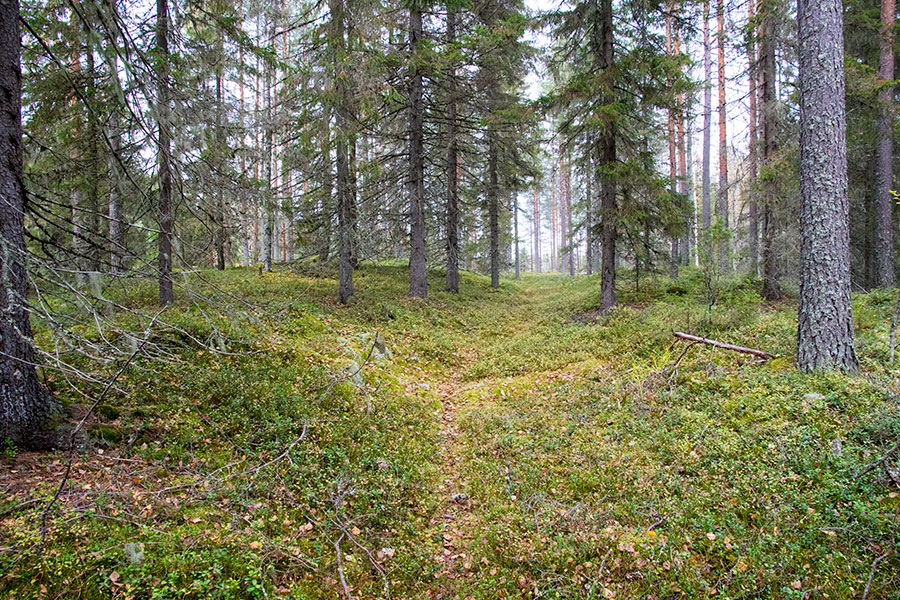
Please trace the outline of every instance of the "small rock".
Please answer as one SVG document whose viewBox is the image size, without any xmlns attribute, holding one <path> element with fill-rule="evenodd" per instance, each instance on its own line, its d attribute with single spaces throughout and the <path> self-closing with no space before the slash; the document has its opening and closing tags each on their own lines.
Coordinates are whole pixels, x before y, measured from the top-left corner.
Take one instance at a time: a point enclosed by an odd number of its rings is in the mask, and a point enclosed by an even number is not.
<svg viewBox="0 0 900 600">
<path fill-rule="evenodd" d="M 458 504 L 466 504 L 468 500 L 468 495 L 464 493 L 456 493 L 451 496 L 452 501 Z"/>
<path fill-rule="evenodd" d="M 839 438 L 834 438 L 832 441 L 832 451 L 834 456 L 839 457 L 842 455 L 842 440 Z"/>
<path fill-rule="evenodd" d="M 124 546 L 124 551 L 132 565 L 141 565 L 144 561 L 145 554 L 144 553 L 144 543 L 126 543 Z"/>
</svg>

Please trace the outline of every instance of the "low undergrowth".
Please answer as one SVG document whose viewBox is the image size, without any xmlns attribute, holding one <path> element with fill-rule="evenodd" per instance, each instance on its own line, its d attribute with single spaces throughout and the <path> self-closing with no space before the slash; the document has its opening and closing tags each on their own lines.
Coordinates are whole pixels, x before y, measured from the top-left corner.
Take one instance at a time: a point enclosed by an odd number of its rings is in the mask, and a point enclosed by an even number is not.
<svg viewBox="0 0 900 600">
<path fill-rule="evenodd" d="M 711 310 L 705 299 L 701 275 L 687 268 L 681 280 L 645 279 L 636 291 L 630 281 L 620 291 L 621 306 L 598 316 L 599 281 L 596 277 L 530 276 L 493 292 L 481 276 L 465 274 L 459 296 L 433 291 L 426 302 L 407 299 L 404 268 L 368 265 L 355 275 L 358 300 L 347 308 L 333 302 L 334 282 L 310 267 L 260 276 L 253 269 L 201 275 L 211 294 L 166 310 L 150 344 L 94 412 L 65 487 L 41 528 L 41 512 L 62 478 L 68 455 L 5 451 L 0 473 L 0 595 L 12 598 L 336 598 L 525 598 L 793 598 L 900 598 L 900 502 L 896 459 L 860 478 L 855 475 L 885 452 L 900 435 L 900 367 L 887 365 L 887 332 L 894 295 L 882 292 L 853 297 L 860 374 L 803 375 L 793 369 L 795 303 L 762 304 L 754 280 L 725 281 Z M 452 556 L 432 522 L 444 512 L 440 387 L 456 374 L 459 434 L 453 444 L 468 502 L 464 549 Z M 118 307 L 108 318 L 139 337 L 153 313 L 153 289 L 110 290 Z M 771 361 L 674 341 L 673 329 L 776 353 Z M 121 364 L 71 356 L 66 362 L 97 380 L 77 387 L 93 398 Z M 71 385 L 72 373 L 47 370 L 45 378 L 60 400 L 78 412 L 88 400 Z M 85 318 L 78 334 L 98 347 L 135 344 L 109 335 Z M 38 326 L 37 339 L 48 349 L 51 331 Z M 80 319 L 78 306 L 58 306 L 72 320 Z M 438 566 L 450 557 L 455 566 L 449 577 Z M 441 274 L 434 272 L 430 290 L 442 290 Z"/>
</svg>

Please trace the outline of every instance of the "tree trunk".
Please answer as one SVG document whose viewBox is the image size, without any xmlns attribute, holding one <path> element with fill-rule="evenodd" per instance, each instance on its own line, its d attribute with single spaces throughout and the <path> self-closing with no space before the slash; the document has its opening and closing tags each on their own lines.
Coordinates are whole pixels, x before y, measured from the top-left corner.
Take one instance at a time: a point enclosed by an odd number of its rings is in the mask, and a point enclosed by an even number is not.
<svg viewBox="0 0 900 600">
<path fill-rule="evenodd" d="M 800 302 L 798 316 L 798 367 L 803 370 L 834 369 L 852 370 L 858 366 L 854 349 L 851 304 L 848 182 L 847 175 L 844 63 L 842 24 L 842 5 L 840 0 L 799 0 L 798 7 L 801 156 L 801 257 Z"/>
<path fill-rule="evenodd" d="M 458 130 L 456 64 L 449 64 L 446 71 L 448 108 L 447 151 L 446 175 L 447 179 L 446 234 L 446 276 L 445 287 L 448 292 L 459 293 L 459 157 Z M 455 52 L 457 13 L 455 9 L 448 7 L 446 21 L 446 44 L 450 52 Z"/>
<path fill-rule="evenodd" d="M 423 78 L 418 63 L 419 44 L 423 34 L 422 11 L 414 6 L 409 9 L 409 45 L 410 59 L 409 106 L 409 175 L 408 184 L 410 208 L 410 281 L 409 296 L 427 298 L 426 245 L 425 241 L 424 186 L 424 158 L 423 135 L 424 125 Z"/>
<path fill-rule="evenodd" d="M 568 264 L 570 277 L 574 277 L 575 273 L 575 244 L 573 238 L 573 224 L 571 194 L 571 164 L 567 157 L 565 165 L 565 186 L 566 202 L 565 206 L 566 214 L 566 244 L 568 248 Z"/>
<path fill-rule="evenodd" d="M 776 109 L 775 80 L 776 73 L 775 52 L 775 28 L 773 10 L 770 0 L 759 3 L 762 14 L 760 45 L 763 72 L 762 97 L 762 126 L 764 161 L 765 167 L 771 171 L 777 152 L 775 113 Z M 783 295 L 778 282 L 777 265 L 774 247 L 774 239 L 775 225 L 773 217 L 774 206 L 777 196 L 777 182 L 773 174 L 769 173 L 764 184 L 763 195 L 763 229 L 762 246 L 763 280 L 762 296 L 769 301 L 779 301 Z"/>
<path fill-rule="evenodd" d="M 344 0 L 333 0 L 329 3 L 331 18 L 331 50 L 335 66 L 334 83 L 336 93 L 335 116 L 335 139 L 337 199 L 339 249 L 339 281 L 338 300 L 343 304 L 348 304 L 354 295 L 353 272 L 353 189 L 348 141 L 350 137 L 350 110 L 348 105 L 350 101 L 346 81 L 347 49 L 345 30 Z"/>
<path fill-rule="evenodd" d="M 709 0 L 705 0 L 703 5 L 704 75 L 703 143 L 702 152 L 701 178 L 702 194 L 702 229 L 705 233 L 711 225 L 711 116 L 712 111 L 711 86 L 712 69 L 711 64 L 711 50 L 709 30 Z M 703 239 L 706 253 L 710 251 L 708 239 Z"/>
<path fill-rule="evenodd" d="M 35 358 L 27 302 L 26 248 L 24 237 L 25 191 L 23 177 L 23 148 L 21 122 L 21 72 L 20 61 L 19 4 L 17 0 L 0 2 L 0 350 L 0 440 L 10 439 L 16 445 L 28 447 L 42 447 L 46 445 L 41 435 L 41 427 L 52 415 L 54 406 L 51 398 L 41 385 L 34 364 Z"/>
<path fill-rule="evenodd" d="M 681 91 L 676 94 L 676 121 L 677 135 L 676 142 L 678 161 L 678 190 L 682 201 L 686 201 L 688 197 L 688 181 L 686 147 L 685 139 L 686 135 L 685 126 L 686 107 L 684 101 L 684 95 Z M 690 237 L 692 228 L 693 216 L 692 211 L 686 215 L 686 223 L 687 227 L 680 238 L 680 245 L 679 254 L 682 266 L 690 266 L 691 252 Z M 676 27 L 674 54 L 677 58 L 681 53 L 681 40 L 679 31 Z"/>
<path fill-rule="evenodd" d="M 892 126 L 894 89 L 889 83 L 894 77 L 893 29 L 896 13 L 896 0 L 882 0 L 881 5 L 880 56 L 878 79 L 881 86 L 878 93 L 878 106 L 876 160 L 876 245 L 875 254 L 878 286 L 886 288 L 894 285 L 895 278 L 893 236 L 893 206 L 895 202 L 891 193 L 893 168 L 893 131 Z"/>
<path fill-rule="evenodd" d="M 513 199 L 513 208 L 512 212 L 513 224 L 514 250 L 515 280 L 520 281 L 520 259 L 519 246 L 518 223 L 518 193 L 514 192 Z"/>
<path fill-rule="evenodd" d="M 677 145 L 675 107 L 670 106 L 667 111 L 668 164 L 669 168 L 669 180 L 671 201 L 675 203 L 677 196 L 677 176 L 676 145 Z M 675 232 L 675 223 L 671 223 L 670 228 L 670 254 L 669 259 L 670 275 L 671 279 L 677 279 L 679 274 L 679 258 L 678 254 L 679 248 L 678 236 Z M 668 6 L 669 10 L 665 18 L 666 53 L 670 58 L 674 57 L 674 50 L 672 28 L 672 7 L 670 2 Z M 674 85 L 672 75 L 667 75 L 667 84 L 670 89 Z"/>
<path fill-rule="evenodd" d="M 616 179 L 609 171 L 615 167 L 616 159 L 616 129 L 614 120 L 608 115 L 603 115 L 601 132 L 597 148 L 597 167 L 601 190 L 601 213 L 602 223 L 601 246 L 601 288 L 600 311 L 606 311 L 617 304 L 615 286 L 616 246 L 618 211 L 616 195 Z M 614 55 L 614 36 L 612 0 L 600 0 L 599 21 L 595 27 L 595 39 L 592 45 L 595 63 L 602 73 L 613 67 Z M 607 84 L 602 91 L 602 102 L 605 106 L 613 101 L 612 92 Z"/>
<path fill-rule="evenodd" d="M 273 268 L 274 238 L 274 198 L 275 192 L 273 163 L 275 159 L 274 152 L 273 109 L 273 62 L 270 57 L 265 59 L 264 88 L 264 103 L 265 107 L 264 126 L 264 174 L 266 185 L 264 203 L 264 218 L 262 247 L 264 272 L 272 272 Z M 274 45 L 274 21 L 266 15 L 266 27 L 268 31 L 271 23 L 271 33 L 267 36 L 270 42 Z"/>
<path fill-rule="evenodd" d="M 110 181 L 108 202 L 110 273 L 114 276 L 120 275 L 124 272 L 125 240 L 125 225 L 122 199 L 124 195 L 123 188 L 125 175 L 122 168 L 120 155 L 121 143 L 121 107 L 117 101 L 123 93 L 119 77 L 116 52 L 105 52 L 105 59 L 108 73 L 117 102 L 111 107 L 107 122 L 107 135 L 109 142 L 108 168 Z M 104 14 L 105 26 L 109 34 L 109 42 L 115 50 L 119 45 L 117 3 L 112 0 L 105 0 L 104 5 Z"/>
<path fill-rule="evenodd" d="M 728 206 L 727 140 L 727 127 L 725 75 L 725 61 L 724 0 L 718 0 L 717 9 L 718 45 L 718 106 L 719 128 L 719 180 L 716 203 L 716 209 L 717 223 L 727 231 L 729 229 Z M 730 242 L 727 236 L 720 239 L 718 260 L 720 272 L 729 270 Z"/>
<path fill-rule="evenodd" d="M 491 286 L 494 290 L 499 288 L 500 259 L 499 254 L 499 215 L 498 152 L 496 137 L 493 125 L 489 125 L 487 130 L 488 152 L 488 180 L 487 195 L 490 241 L 490 264 Z"/>
<path fill-rule="evenodd" d="M 551 230 L 550 267 L 551 272 L 557 271 L 557 206 L 556 191 L 557 171 L 555 162 L 551 169 L 551 180 L 550 184 L 551 192 Z"/>
<path fill-rule="evenodd" d="M 748 16 L 747 43 L 749 90 L 749 135 L 748 158 L 748 180 L 746 188 L 749 221 L 748 228 L 748 243 L 749 273 L 754 276 L 758 275 L 759 261 L 759 222 L 755 188 L 757 175 L 757 104 L 756 100 L 757 92 L 757 53 L 755 40 L 756 32 L 753 26 L 755 18 L 755 0 L 748 0 Z"/>
<path fill-rule="evenodd" d="M 224 75 L 224 51 L 220 50 L 217 55 L 218 63 L 215 70 L 216 80 L 215 141 L 216 147 L 215 151 L 216 165 L 219 175 L 218 180 L 224 182 L 221 177 L 225 170 L 225 147 L 224 124 L 224 87 L 223 83 Z M 216 214 L 217 224 L 217 229 L 215 233 L 215 245 L 217 261 L 216 266 L 217 270 L 225 270 L 226 264 L 227 219 L 226 215 L 227 205 L 225 198 L 226 190 L 224 184 L 220 189 L 214 190 L 217 200 Z M 219 32 L 220 41 L 223 34 Z"/>
<path fill-rule="evenodd" d="M 159 53 L 157 118 L 158 122 L 158 158 L 159 204 L 158 208 L 159 298 L 160 304 L 167 305 L 174 301 L 172 274 L 173 258 L 172 245 L 173 211 L 171 198 L 170 133 L 169 81 L 168 14 L 168 0 L 157 0 L 157 11 L 155 41 Z"/>
<path fill-rule="evenodd" d="M 533 192 L 533 231 L 534 253 L 532 261 L 533 265 L 533 270 L 540 274 L 542 271 L 541 240 L 540 211 L 538 186 L 535 185 Z"/>
<path fill-rule="evenodd" d="M 592 195 L 593 166 L 590 139 L 588 137 L 587 150 L 584 158 L 585 164 L 585 201 L 586 205 L 585 220 L 586 260 L 586 273 L 590 276 L 593 272 L 594 253 L 593 244 L 593 218 Z"/>
</svg>

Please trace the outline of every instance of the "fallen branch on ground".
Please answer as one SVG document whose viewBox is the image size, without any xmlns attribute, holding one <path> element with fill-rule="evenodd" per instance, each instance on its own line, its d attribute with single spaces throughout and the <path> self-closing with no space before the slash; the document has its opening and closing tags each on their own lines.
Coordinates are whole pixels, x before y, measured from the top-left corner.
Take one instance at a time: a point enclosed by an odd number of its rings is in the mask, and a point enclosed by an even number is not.
<svg viewBox="0 0 900 600">
<path fill-rule="evenodd" d="M 735 345 L 729 344 L 706 338 L 676 331 L 672 334 L 678 338 L 698 343 L 704 343 L 716 347 L 741 353 L 750 354 L 761 358 L 768 359 L 776 358 L 773 354 L 764 351 Z"/>
<path fill-rule="evenodd" d="M 859 478 L 873 470 L 882 464 L 900 448 L 900 441 L 898 441 L 879 459 L 871 463 L 865 468 L 852 478 L 855 480 Z"/>
</svg>

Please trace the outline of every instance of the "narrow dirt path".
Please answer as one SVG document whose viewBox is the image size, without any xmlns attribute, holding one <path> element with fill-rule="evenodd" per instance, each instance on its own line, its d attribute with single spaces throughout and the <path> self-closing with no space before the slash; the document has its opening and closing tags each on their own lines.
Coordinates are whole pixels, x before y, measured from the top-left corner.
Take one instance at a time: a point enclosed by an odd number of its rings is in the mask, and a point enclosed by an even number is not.
<svg viewBox="0 0 900 600">
<path fill-rule="evenodd" d="M 461 453 L 464 449 L 460 447 L 457 415 L 464 402 L 461 393 L 466 388 L 458 373 L 454 373 L 439 384 L 437 391 L 442 404 L 440 432 L 442 438 L 441 461 L 442 481 L 440 485 L 441 506 L 430 521 L 428 535 L 440 539 L 439 549 L 432 558 L 439 568 L 428 588 L 427 597 L 437 599 L 454 598 L 459 587 L 458 579 L 465 576 L 472 569 L 471 556 L 468 547 L 473 535 L 474 516 L 472 512 L 478 500 L 469 497 L 466 483 L 461 477 L 460 466 L 463 460 Z"/>
</svg>

